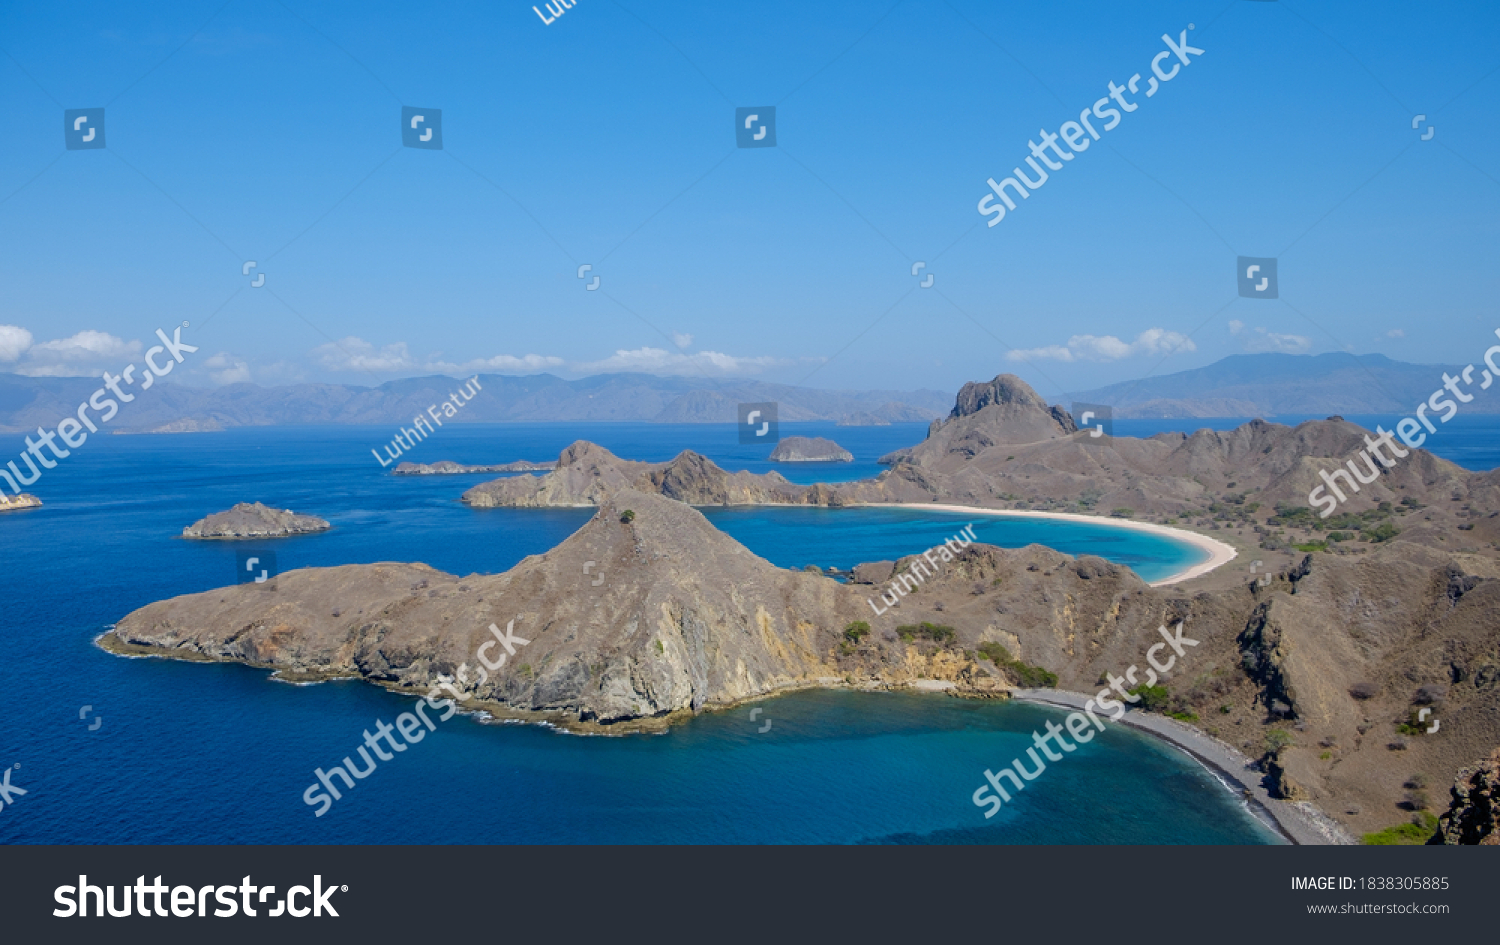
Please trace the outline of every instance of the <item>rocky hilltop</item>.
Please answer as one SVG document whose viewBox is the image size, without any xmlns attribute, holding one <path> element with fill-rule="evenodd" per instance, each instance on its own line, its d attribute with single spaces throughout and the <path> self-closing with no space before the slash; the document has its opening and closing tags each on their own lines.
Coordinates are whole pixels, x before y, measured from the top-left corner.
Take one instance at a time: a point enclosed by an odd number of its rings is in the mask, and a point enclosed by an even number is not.
<svg viewBox="0 0 1500 945">
<path fill-rule="evenodd" d="M 393 471 L 393 475 L 446 475 L 472 473 L 510 473 L 548 471 L 556 467 L 554 462 L 539 462 L 517 461 L 506 464 L 494 465 L 465 465 L 450 461 L 441 461 L 431 464 L 422 464 L 407 462 L 400 462 Z"/>
<path fill-rule="evenodd" d="M 418 564 L 385 564 L 291 571 L 279 575 L 275 602 L 242 586 L 182 597 L 144 607 L 119 621 L 112 643 L 190 658 L 236 660 L 306 676 L 351 675 L 422 693 L 465 661 L 477 668 L 476 654 L 495 624 L 528 641 L 505 667 L 481 682 L 477 671 L 460 684 L 466 698 L 500 709 L 556 716 L 578 723 L 608 723 L 668 716 L 814 683 L 837 672 L 830 658 L 839 629 L 865 606 L 856 594 L 829 578 L 775 568 L 714 528 L 697 511 L 681 503 L 623 488 L 612 493 L 589 524 L 545 555 L 529 557 L 505 574 L 455 577 Z M 595 588 L 586 563 L 605 581 Z"/>
<path fill-rule="evenodd" d="M 208 516 L 183 529 L 182 537 L 198 539 L 246 539 L 284 537 L 323 531 L 332 527 L 328 521 L 314 516 L 296 514 L 290 510 L 279 510 L 257 503 L 240 503 L 228 510 Z"/>
<path fill-rule="evenodd" d="M 854 457 L 851 453 L 833 441 L 825 438 L 813 438 L 798 436 L 782 438 L 769 457 L 770 461 L 777 462 L 852 462 Z"/>
<path fill-rule="evenodd" d="M 462 501 L 474 507 L 536 507 L 598 505 L 610 495 L 625 488 L 653 493 L 694 505 L 817 504 L 828 497 L 825 487 L 796 486 L 778 474 L 728 473 L 702 455 L 687 450 L 665 464 L 623 460 L 601 446 L 579 440 L 563 451 L 553 471 L 540 476 L 517 476 L 481 484 L 463 493 Z"/>
</svg>

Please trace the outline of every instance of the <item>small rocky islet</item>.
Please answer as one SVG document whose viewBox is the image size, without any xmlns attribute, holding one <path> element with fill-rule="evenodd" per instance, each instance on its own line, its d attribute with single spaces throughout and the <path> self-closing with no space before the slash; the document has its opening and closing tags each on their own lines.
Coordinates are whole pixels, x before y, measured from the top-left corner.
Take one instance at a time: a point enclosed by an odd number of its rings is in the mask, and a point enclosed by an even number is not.
<svg viewBox="0 0 1500 945">
<path fill-rule="evenodd" d="M 286 537 L 321 532 L 332 528 L 331 523 L 315 516 L 298 514 L 290 510 L 279 510 L 257 502 L 237 504 L 228 510 L 210 515 L 183 529 L 182 538 L 202 539 L 241 540 Z"/>
<path fill-rule="evenodd" d="M 852 462 L 854 458 L 850 452 L 831 440 L 819 437 L 792 436 L 782 439 L 768 457 L 773 462 Z"/>
</svg>

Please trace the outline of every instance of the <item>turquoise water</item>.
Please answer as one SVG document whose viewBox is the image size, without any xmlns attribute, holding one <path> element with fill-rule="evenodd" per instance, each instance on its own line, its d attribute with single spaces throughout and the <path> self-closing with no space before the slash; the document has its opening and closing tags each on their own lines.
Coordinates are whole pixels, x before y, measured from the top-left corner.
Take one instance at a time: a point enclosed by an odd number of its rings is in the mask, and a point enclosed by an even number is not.
<svg viewBox="0 0 1500 945">
<path fill-rule="evenodd" d="M 1053 709 L 955 700 L 938 695 L 805 692 L 765 701 L 755 723 L 746 709 L 704 715 L 663 735 L 583 738 L 536 726 L 484 724 L 459 716 L 380 767 L 319 819 L 301 799 L 317 768 L 335 766 L 381 718 L 389 724 L 413 702 L 357 680 L 291 687 L 245 666 L 112 657 L 91 643 L 108 625 L 144 603 L 230 584 L 240 548 L 274 549 L 282 569 L 387 560 L 420 561 L 457 574 L 501 571 L 562 541 L 588 519 L 590 510 L 471 510 L 456 501 L 463 489 L 488 477 L 393 477 L 368 454 L 391 436 L 385 427 L 246 430 L 211 435 L 95 438 L 33 486 L 46 508 L 0 515 L 0 546 L 9 592 L 0 598 L 0 632 L 9 645 L 0 680 L 13 699 L 0 732 L 0 768 L 16 764 L 11 783 L 28 791 L 0 814 L 0 842 L 94 843 L 927 842 L 1267 842 L 1271 836 L 1192 760 L 1134 732 L 1113 730 L 1059 763 L 990 822 L 970 800 L 986 769 L 1009 763 Z M 808 554 L 826 565 L 917 551 L 955 532 L 958 519 L 927 512 L 786 509 L 759 521 L 744 510 L 711 510 L 721 526 L 776 562 L 800 565 Z M 263 543 L 188 542 L 175 537 L 193 520 L 237 502 L 257 500 L 329 518 L 329 533 Z M 476 462 L 551 455 L 588 431 L 561 424 L 452 429 L 413 459 Z M 624 456 L 665 457 L 689 445 L 714 457 L 711 428 L 643 426 L 608 445 Z M 890 428 L 866 428 L 865 457 L 888 448 Z M 94 732 L 78 715 L 85 705 L 103 724 Z M 13 456 L 21 438 L 4 435 L 0 449 Z"/>
<path fill-rule="evenodd" d="M 782 567 L 799 568 L 808 564 L 845 569 L 861 562 L 896 559 L 903 555 L 918 554 L 957 534 L 967 524 L 972 523 L 977 541 L 1012 549 L 1039 543 L 1071 555 L 1092 554 L 1129 566 L 1148 582 L 1160 580 L 1208 558 L 1207 553 L 1187 543 L 1146 532 L 1116 528 L 1105 524 L 902 508 L 857 508 L 839 509 L 790 507 L 786 508 L 701 508 L 708 520 L 759 555 Z"/>
</svg>

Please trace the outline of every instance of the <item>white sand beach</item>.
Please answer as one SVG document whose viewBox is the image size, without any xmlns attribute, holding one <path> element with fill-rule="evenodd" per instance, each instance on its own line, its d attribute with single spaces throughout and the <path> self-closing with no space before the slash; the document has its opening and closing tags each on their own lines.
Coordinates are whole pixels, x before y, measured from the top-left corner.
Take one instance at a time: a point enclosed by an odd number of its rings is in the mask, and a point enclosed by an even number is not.
<svg viewBox="0 0 1500 945">
<path fill-rule="evenodd" d="M 1194 532 L 1162 525 L 1098 516 L 1024 510 L 1000 510 L 958 505 L 931 503 L 870 503 L 864 507 L 880 507 L 931 510 L 969 514 L 1009 517 L 1054 519 L 1148 532 L 1189 544 L 1208 554 L 1208 560 L 1193 565 L 1167 578 L 1150 583 L 1153 587 L 1171 585 L 1204 575 L 1235 558 L 1237 551 L 1226 543 Z"/>
</svg>

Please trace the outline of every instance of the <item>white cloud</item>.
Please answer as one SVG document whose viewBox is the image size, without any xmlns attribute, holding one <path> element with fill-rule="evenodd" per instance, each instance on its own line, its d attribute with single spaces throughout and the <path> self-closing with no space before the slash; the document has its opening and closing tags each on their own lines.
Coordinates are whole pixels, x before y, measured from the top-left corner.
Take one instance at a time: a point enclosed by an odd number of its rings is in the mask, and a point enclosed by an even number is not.
<svg viewBox="0 0 1500 945">
<path fill-rule="evenodd" d="M 238 383 L 248 383 L 252 377 L 248 364 L 243 360 L 221 352 L 207 359 L 202 366 L 210 372 L 210 377 L 216 385 L 221 386 Z"/>
<path fill-rule="evenodd" d="M 339 372 L 357 371 L 393 375 L 437 374 L 462 375 L 485 372 L 524 374 L 552 371 L 578 376 L 606 373 L 638 372 L 665 375 L 702 375 L 743 376 L 794 363 L 790 360 L 766 357 L 742 357 L 711 351 L 689 354 L 646 346 L 631 350 L 618 350 L 611 356 L 596 361 L 570 361 L 561 357 L 530 354 L 523 356 L 501 355 L 459 363 L 443 360 L 437 355 L 421 358 L 412 357 L 407 342 L 398 342 L 379 348 L 358 337 L 352 336 L 313 349 L 312 356 L 326 369 Z M 691 344 L 691 335 L 678 335 L 673 338 L 680 344 Z"/>
<path fill-rule="evenodd" d="M 1048 359 L 1066 362 L 1081 361 L 1115 361 L 1138 355 L 1164 355 L 1196 351 L 1196 346 L 1187 336 L 1160 328 L 1153 328 L 1143 332 L 1132 342 L 1127 343 L 1115 336 L 1073 335 L 1065 346 L 1053 345 L 1032 349 L 1018 349 L 1008 352 L 1007 359 L 1014 361 Z"/>
<path fill-rule="evenodd" d="M 693 342 L 693 335 L 684 333 L 672 333 L 671 337 L 675 345 L 680 349 L 685 350 L 691 346 Z"/>
<path fill-rule="evenodd" d="M 16 361 L 32 346 L 33 336 L 28 330 L 16 326 L 0 325 L 0 362 Z"/>
<path fill-rule="evenodd" d="M 314 348 L 311 353 L 325 368 L 335 371 L 409 371 L 414 365 L 406 343 L 401 341 L 387 346 L 377 351 L 373 345 L 355 336 L 349 336 L 344 339 Z"/>
<path fill-rule="evenodd" d="M 1237 335 L 1244 329 L 1244 323 L 1239 320 L 1230 320 L 1228 325 L 1231 335 Z"/>
<path fill-rule="evenodd" d="M 1312 347 L 1311 339 L 1303 336 L 1270 332 L 1263 328 L 1254 328 L 1254 333 L 1246 337 L 1243 343 L 1244 350 L 1250 353 L 1275 353 L 1304 354 Z"/>
<path fill-rule="evenodd" d="M 26 358 L 16 369 L 17 373 L 30 376 L 95 376 L 103 369 L 120 370 L 127 363 L 138 358 L 143 347 L 139 341 L 128 342 L 104 332 L 86 330 L 69 337 L 33 345 L 25 352 Z"/>
<path fill-rule="evenodd" d="M 499 355 L 486 359 L 478 359 L 458 364 L 440 361 L 430 361 L 423 365 L 423 369 L 438 373 L 469 374 L 484 372 L 511 373 L 534 373 L 560 367 L 565 364 L 565 360 L 555 357 L 530 354 L 517 358 L 509 355 Z"/>
<path fill-rule="evenodd" d="M 1392 339 L 1398 339 L 1406 337 L 1403 329 L 1392 329 L 1386 333 L 1386 337 Z"/>
<path fill-rule="evenodd" d="M 570 365 L 571 372 L 583 375 L 623 372 L 635 372 L 674 375 L 753 375 L 772 368 L 792 363 L 788 360 L 768 357 L 738 357 L 714 351 L 702 351 L 689 356 L 647 346 L 632 350 L 617 350 L 613 356 L 594 362 L 575 362 Z"/>
</svg>

